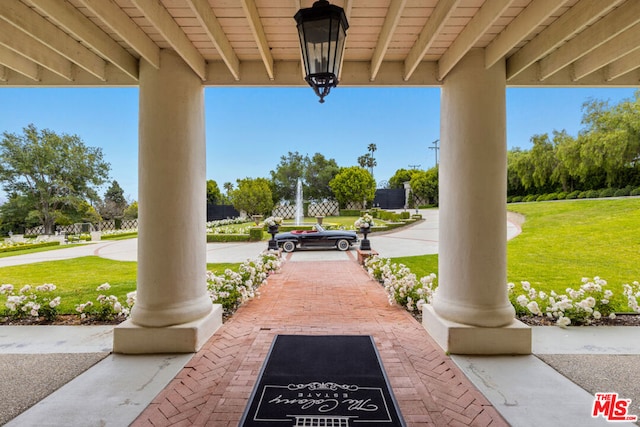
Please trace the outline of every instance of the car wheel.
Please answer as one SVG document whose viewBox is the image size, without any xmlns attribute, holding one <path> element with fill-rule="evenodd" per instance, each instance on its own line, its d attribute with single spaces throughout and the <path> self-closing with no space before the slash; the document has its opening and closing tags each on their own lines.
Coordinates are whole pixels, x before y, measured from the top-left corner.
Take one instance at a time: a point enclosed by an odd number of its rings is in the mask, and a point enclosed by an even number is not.
<svg viewBox="0 0 640 427">
<path fill-rule="evenodd" d="M 287 241 L 283 243 L 282 248 L 285 252 L 292 252 L 295 250 L 296 246 L 295 242 L 291 241 Z"/>
<path fill-rule="evenodd" d="M 345 251 L 349 249 L 350 245 L 350 243 L 345 239 L 341 239 L 337 241 L 336 246 L 340 251 Z"/>
</svg>

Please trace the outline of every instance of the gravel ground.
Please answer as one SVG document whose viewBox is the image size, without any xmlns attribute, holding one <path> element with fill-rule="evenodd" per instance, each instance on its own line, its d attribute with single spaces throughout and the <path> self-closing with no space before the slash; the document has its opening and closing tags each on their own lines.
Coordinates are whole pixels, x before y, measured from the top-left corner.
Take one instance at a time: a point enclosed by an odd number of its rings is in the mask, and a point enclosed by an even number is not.
<svg viewBox="0 0 640 427">
<path fill-rule="evenodd" d="M 566 377 L 593 395 L 598 392 L 616 392 L 620 398 L 631 399 L 631 406 L 629 410 L 629 415 L 637 415 L 640 420 L 640 355 L 548 355 L 535 355 Z M 640 421 L 635 424 L 640 425 Z"/>
<path fill-rule="evenodd" d="M 4 424 L 47 396 L 95 364 L 106 357 L 110 353 L 102 353 L 47 354 L 0 354 L 0 403 L 0 425 Z"/>
</svg>

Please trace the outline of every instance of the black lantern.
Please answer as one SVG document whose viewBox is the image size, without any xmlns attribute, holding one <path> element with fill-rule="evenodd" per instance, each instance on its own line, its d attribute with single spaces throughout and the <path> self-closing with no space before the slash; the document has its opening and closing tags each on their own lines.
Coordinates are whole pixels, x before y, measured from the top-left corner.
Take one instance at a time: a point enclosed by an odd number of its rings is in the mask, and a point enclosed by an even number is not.
<svg viewBox="0 0 640 427">
<path fill-rule="evenodd" d="M 344 10 L 340 7 L 330 4 L 325 0 L 317 0 L 311 8 L 300 9 L 294 17 L 297 23 L 305 71 L 305 79 L 320 98 L 320 103 L 324 103 L 324 97 L 328 95 L 331 88 L 337 86 L 344 48 L 348 24 Z"/>
</svg>

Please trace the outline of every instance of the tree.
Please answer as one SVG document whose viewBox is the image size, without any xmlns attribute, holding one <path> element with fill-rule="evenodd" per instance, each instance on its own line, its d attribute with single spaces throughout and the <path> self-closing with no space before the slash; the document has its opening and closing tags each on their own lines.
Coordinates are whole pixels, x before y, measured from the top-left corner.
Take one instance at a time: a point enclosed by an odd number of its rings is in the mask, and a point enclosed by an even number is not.
<svg viewBox="0 0 640 427">
<path fill-rule="evenodd" d="M 439 183 L 438 178 L 438 167 L 434 167 L 426 171 L 420 170 L 415 172 L 410 180 L 411 190 L 414 195 L 430 204 L 437 204 L 438 198 L 438 187 Z"/>
<path fill-rule="evenodd" d="M 316 153 L 307 163 L 304 173 L 304 180 L 306 183 L 306 191 L 304 194 L 307 199 L 316 200 L 330 199 L 333 198 L 333 193 L 329 185 L 330 181 L 336 176 L 340 169 L 334 159 L 326 159 L 321 153 Z"/>
<path fill-rule="evenodd" d="M 372 177 L 373 175 L 373 169 L 377 164 L 375 157 L 374 159 L 374 154 L 377 149 L 377 145 L 372 143 L 368 145 L 368 153 L 362 156 L 359 156 L 357 160 L 358 164 L 363 168 L 368 168 Z"/>
<path fill-rule="evenodd" d="M 109 220 L 111 219 L 122 218 L 125 210 L 128 204 L 124 195 L 124 191 L 116 180 L 113 180 L 110 187 L 105 191 L 103 202 L 99 204 L 99 212 L 102 218 Z"/>
<path fill-rule="evenodd" d="M 262 178 L 246 178 L 237 180 L 237 189 L 233 190 L 231 194 L 232 204 L 239 211 L 245 211 L 250 216 L 258 214 L 269 214 L 273 207 L 272 195 L 269 180 Z"/>
<path fill-rule="evenodd" d="M 138 201 L 134 201 L 125 209 L 124 214 L 124 219 L 137 219 L 138 217 Z"/>
<path fill-rule="evenodd" d="M 11 232 L 20 234 L 24 233 L 26 228 L 30 228 L 38 225 L 39 221 L 38 218 L 34 218 L 29 216 L 33 204 L 27 196 L 20 195 L 13 193 L 14 194 L 9 194 L 8 199 L 4 204 L 0 206 L 0 216 L 2 223 L 1 234 L 5 235 Z"/>
<path fill-rule="evenodd" d="M 36 216 L 45 229 L 45 233 L 51 234 L 57 218 L 65 207 L 77 207 L 84 199 L 97 200 L 96 188 L 104 183 L 108 177 L 110 165 L 105 162 L 100 148 L 87 147 L 77 135 L 59 134 L 47 129 L 40 131 L 32 124 L 23 129 L 22 136 L 5 132 L 0 143 L 0 181 L 5 191 L 27 197 L 31 205 L 30 215 Z"/>
<path fill-rule="evenodd" d="M 206 185 L 207 199 L 207 203 L 214 205 L 219 203 L 222 199 L 222 195 L 219 189 L 217 182 L 211 179 L 207 181 Z"/>
<path fill-rule="evenodd" d="M 364 168 L 355 166 L 351 167 L 343 168 L 340 171 L 329 184 L 339 204 L 343 207 L 350 202 L 372 202 L 375 196 L 376 183 L 370 173 Z"/>
<path fill-rule="evenodd" d="M 274 202 L 278 202 L 282 200 L 294 201 L 296 196 L 297 180 L 303 178 L 306 165 L 309 161 L 308 157 L 302 155 L 297 152 L 290 152 L 285 156 L 281 156 L 280 162 L 277 166 L 275 170 L 270 171 L 271 179 L 273 187 L 273 193 Z M 303 187 L 303 191 L 306 193 L 307 189 Z"/>
<path fill-rule="evenodd" d="M 396 170 L 395 174 L 389 179 L 389 188 L 404 188 L 404 182 L 410 181 L 413 174 L 418 171 L 414 169 L 405 169 L 401 168 L 401 169 Z"/>
</svg>

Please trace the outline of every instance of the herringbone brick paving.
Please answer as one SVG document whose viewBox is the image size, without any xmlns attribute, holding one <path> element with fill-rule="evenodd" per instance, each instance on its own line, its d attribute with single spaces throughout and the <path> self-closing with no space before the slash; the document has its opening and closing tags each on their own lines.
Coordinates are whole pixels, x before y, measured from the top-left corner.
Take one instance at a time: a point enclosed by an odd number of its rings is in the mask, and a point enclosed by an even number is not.
<svg viewBox="0 0 640 427">
<path fill-rule="evenodd" d="M 352 261 L 285 262 L 279 273 L 272 275 L 260 291 L 261 295 L 243 306 L 216 333 L 134 422 L 133 426 L 237 426 L 247 403 L 263 362 L 276 334 L 341 335 L 357 334 L 373 336 L 403 416 L 409 426 L 504 426 L 508 425 L 483 395 L 479 392 L 411 315 L 396 305 L 390 305 L 382 287 L 368 276 L 350 255 Z"/>
</svg>

